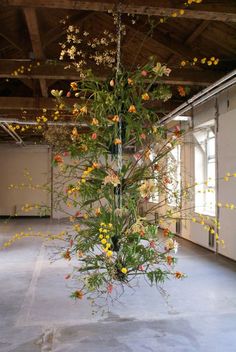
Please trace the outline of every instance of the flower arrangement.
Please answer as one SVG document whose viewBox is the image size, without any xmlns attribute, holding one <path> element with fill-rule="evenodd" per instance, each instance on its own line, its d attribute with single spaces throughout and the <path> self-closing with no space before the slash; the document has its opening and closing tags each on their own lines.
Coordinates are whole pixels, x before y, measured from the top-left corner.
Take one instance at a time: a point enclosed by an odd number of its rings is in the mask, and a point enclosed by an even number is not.
<svg viewBox="0 0 236 352">
<path fill-rule="evenodd" d="M 153 57 L 149 63 L 132 73 L 121 69 L 117 75 L 103 82 L 97 80 L 91 74 L 85 79 L 70 84 L 70 96 L 76 97 L 79 101 L 70 109 L 74 119 L 74 125 L 71 129 L 69 147 L 67 144 L 67 152 L 71 157 L 70 162 L 65 161 L 62 152 L 55 155 L 54 162 L 60 173 L 69 176 L 66 180 L 62 191 L 58 193 L 59 200 L 70 208 L 73 231 L 68 233 L 67 244 L 62 255 L 66 260 L 76 259 L 73 271 L 67 278 L 75 279 L 76 288 L 71 297 L 81 299 L 85 296 L 92 299 L 97 296 L 112 296 L 113 289 L 128 285 L 141 275 L 147 279 L 151 285 L 162 283 L 169 277 L 182 278 L 184 274 L 174 270 L 175 256 L 178 246 L 173 233 L 168 230 L 164 231 L 164 237 L 159 231 L 161 216 L 157 223 L 149 217 L 149 210 L 140 215 L 140 208 L 143 203 L 147 203 L 154 193 L 165 198 L 173 191 L 168 187 L 171 182 L 171 170 L 167 165 L 166 160 L 171 150 L 181 142 L 182 131 L 178 129 L 170 131 L 158 124 L 158 116 L 152 107 L 155 100 L 165 101 L 171 97 L 170 88 L 157 83 L 162 76 L 171 74 L 167 66 L 156 63 Z M 59 104 L 66 106 L 66 99 L 62 96 L 68 96 L 68 92 L 52 91 Z M 176 201 L 176 209 L 181 206 L 181 196 L 176 187 L 174 194 Z M 155 204 L 155 210 L 159 209 L 166 203 L 162 201 Z M 81 128 L 86 123 L 88 128 L 85 133 Z M 162 215 L 165 220 L 170 217 L 170 213 Z"/>
</svg>

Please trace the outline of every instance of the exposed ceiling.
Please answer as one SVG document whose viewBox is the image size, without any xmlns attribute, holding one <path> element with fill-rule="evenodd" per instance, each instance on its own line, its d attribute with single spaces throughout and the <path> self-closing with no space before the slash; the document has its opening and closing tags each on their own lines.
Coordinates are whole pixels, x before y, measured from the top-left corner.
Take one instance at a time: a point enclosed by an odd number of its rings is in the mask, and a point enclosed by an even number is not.
<svg viewBox="0 0 236 352">
<path fill-rule="evenodd" d="M 129 69 L 138 64 L 144 64 L 151 55 L 155 55 L 160 62 L 167 63 L 172 69 L 172 74 L 164 80 L 173 87 L 173 98 L 165 104 L 156 103 L 155 107 L 158 113 L 162 115 L 169 112 L 182 103 L 186 98 L 179 95 L 178 86 L 190 86 L 190 96 L 217 80 L 236 67 L 236 0 L 221 1 L 211 0 L 204 0 L 199 4 L 192 4 L 188 7 L 184 6 L 184 0 L 145 0 L 145 6 L 143 0 L 123 0 L 121 7 L 123 18 L 127 33 L 122 42 L 122 63 Z M 60 49 L 58 44 L 65 36 L 65 27 L 60 21 L 68 17 L 68 22 L 95 34 L 108 29 L 115 32 L 111 10 L 116 10 L 118 1 L 106 0 L 83 1 L 67 0 L 2 0 L 0 4 L 0 117 L 1 121 L 20 120 L 25 121 L 34 119 L 45 108 L 53 110 L 55 105 L 50 95 L 51 89 L 67 89 L 69 82 L 78 79 L 78 74 L 72 69 L 64 70 L 65 62 L 59 61 Z M 219 64 L 210 66 L 198 62 L 194 65 L 179 66 L 182 60 L 192 61 L 194 57 L 201 58 L 213 56 L 220 59 Z M 109 72 L 99 69 L 96 74 L 102 79 L 109 76 Z M 22 138 L 30 141 L 37 133 L 32 134 L 30 128 Z M 9 139 L 5 131 L 1 129 L 0 139 L 5 140 Z M 22 67 L 22 71 L 16 76 L 12 76 L 13 72 Z M 179 14 L 180 9 L 184 9 L 184 13 Z M 160 23 L 161 18 L 165 18 L 164 23 Z M 154 27 L 151 31 L 152 23 Z"/>
</svg>

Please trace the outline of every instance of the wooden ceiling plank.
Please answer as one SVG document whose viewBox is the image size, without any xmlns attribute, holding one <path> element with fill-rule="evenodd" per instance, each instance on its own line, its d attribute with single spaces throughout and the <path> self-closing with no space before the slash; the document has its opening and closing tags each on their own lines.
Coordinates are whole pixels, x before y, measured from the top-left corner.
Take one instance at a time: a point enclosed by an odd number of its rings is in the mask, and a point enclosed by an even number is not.
<svg viewBox="0 0 236 352">
<path fill-rule="evenodd" d="M 35 59 L 39 59 L 40 60 L 44 59 L 44 55 L 42 46 L 41 42 L 40 33 L 38 25 L 37 17 L 35 9 L 31 8 L 24 8 L 24 13 L 29 33 L 31 40 L 32 48 L 34 53 Z M 48 93 L 46 80 L 44 78 L 40 78 L 40 85 L 43 98 L 44 97 L 48 97 Z"/>
<path fill-rule="evenodd" d="M 69 69 L 64 69 L 69 63 L 59 61 L 53 62 L 41 61 L 39 66 L 36 65 L 32 67 L 31 71 L 29 73 L 26 69 L 23 74 L 19 74 L 18 76 L 14 76 L 11 74 L 21 66 L 27 67 L 32 61 L 26 60 L 8 60 L 2 59 L 0 62 L 0 78 L 28 79 L 41 79 L 64 80 L 72 81 L 73 80 L 80 80 L 79 74 L 73 68 Z M 214 70 L 209 70 L 199 71 L 192 69 L 174 69 L 171 73 L 170 77 L 162 77 L 160 82 L 165 82 L 169 84 L 188 84 L 202 86 L 206 86 L 212 83 L 223 76 L 225 72 Z M 97 78 L 101 80 L 105 80 L 110 77 L 111 73 L 107 71 L 102 74 L 98 74 Z"/>
<path fill-rule="evenodd" d="M 105 12 L 116 9 L 116 3 L 109 1 L 85 1 L 63 0 L 3 0 L 3 4 L 10 6 L 37 7 L 51 8 L 72 9 L 76 10 L 99 11 Z M 224 6 L 216 6 L 218 7 L 210 6 L 206 7 L 201 4 L 193 9 L 187 8 L 181 17 L 184 18 L 208 20 L 213 21 L 236 22 L 236 7 L 234 6 L 228 7 L 228 11 Z M 179 8 L 171 7 L 164 1 L 158 1 L 158 5 L 155 6 L 154 2 L 146 1 L 144 5 L 132 3 L 121 4 L 121 12 L 126 13 L 144 15 L 158 16 L 171 17 L 174 12 L 178 12 Z M 229 9 L 234 9 L 230 11 Z"/>
<path fill-rule="evenodd" d="M 26 97 L 0 97 L 0 118 L 5 120 L 10 119 L 24 117 L 25 121 L 29 118 L 35 117 L 41 115 L 43 109 L 47 109 L 49 111 L 56 111 L 56 100 L 52 98 L 48 98 L 42 97 L 38 98 Z M 158 112 L 165 111 L 171 111 L 175 108 L 180 105 L 182 101 L 170 101 L 163 103 L 158 100 L 151 103 L 153 108 Z M 77 98 L 67 98 L 66 101 L 69 106 L 79 102 Z M 61 112 L 61 116 L 73 116 L 70 114 L 66 110 Z"/>
</svg>

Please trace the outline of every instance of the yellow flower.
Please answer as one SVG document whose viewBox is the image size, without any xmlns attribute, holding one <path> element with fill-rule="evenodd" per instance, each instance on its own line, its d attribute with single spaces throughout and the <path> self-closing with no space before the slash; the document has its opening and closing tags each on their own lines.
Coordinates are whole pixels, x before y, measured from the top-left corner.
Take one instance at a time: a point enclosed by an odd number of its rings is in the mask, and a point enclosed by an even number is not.
<svg viewBox="0 0 236 352">
<path fill-rule="evenodd" d="M 110 257 L 114 254 L 113 253 L 110 249 L 107 253 L 107 256 Z"/>
<path fill-rule="evenodd" d="M 180 15 L 182 15 L 186 12 L 182 9 L 179 11 Z"/>
<path fill-rule="evenodd" d="M 133 83 L 134 83 L 132 79 L 128 78 L 128 83 L 129 85 L 133 85 Z"/>
<path fill-rule="evenodd" d="M 78 135 L 78 131 L 76 127 L 74 127 L 72 131 L 72 135 L 73 137 L 77 137 Z"/>
<path fill-rule="evenodd" d="M 123 274 L 127 274 L 128 271 L 127 268 L 123 267 L 121 270 L 121 271 Z"/>
<path fill-rule="evenodd" d="M 186 65 L 186 61 L 184 60 L 181 61 L 181 66 L 185 66 Z"/>
<path fill-rule="evenodd" d="M 107 242 L 107 241 L 104 237 L 101 241 L 101 242 L 104 246 Z"/>
<path fill-rule="evenodd" d="M 144 93 L 143 95 L 142 93 L 142 100 L 147 101 L 151 98 L 149 97 L 148 93 Z"/>
<path fill-rule="evenodd" d="M 103 235 L 101 233 L 99 236 L 99 239 L 103 239 Z"/>
<path fill-rule="evenodd" d="M 113 226 L 112 223 L 109 223 L 108 226 L 110 228 L 114 227 Z"/>
<path fill-rule="evenodd" d="M 177 13 L 175 11 L 173 14 L 172 12 L 172 17 L 177 17 Z"/>
<path fill-rule="evenodd" d="M 131 105 L 128 110 L 128 112 L 133 113 L 135 113 L 137 111 L 135 106 L 133 105 Z"/>
<path fill-rule="evenodd" d="M 88 110 L 86 106 L 82 106 L 84 107 L 80 108 L 80 113 L 85 114 L 87 114 Z"/>
<path fill-rule="evenodd" d="M 78 90 L 78 86 L 76 82 L 71 82 L 70 85 L 73 90 L 74 91 Z"/>
<path fill-rule="evenodd" d="M 99 121 L 95 118 L 93 118 L 91 124 L 92 125 L 97 126 L 99 123 Z"/>
</svg>

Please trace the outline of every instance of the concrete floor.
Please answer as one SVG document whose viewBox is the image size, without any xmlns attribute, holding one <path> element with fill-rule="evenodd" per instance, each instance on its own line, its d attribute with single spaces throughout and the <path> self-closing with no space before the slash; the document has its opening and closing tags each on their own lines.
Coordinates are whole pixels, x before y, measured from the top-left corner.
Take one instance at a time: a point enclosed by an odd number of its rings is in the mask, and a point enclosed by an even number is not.
<svg viewBox="0 0 236 352">
<path fill-rule="evenodd" d="M 70 291 L 64 278 L 68 271 L 67 262 L 61 261 L 50 264 L 48 257 L 49 247 L 39 239 L 28 239 L 19 241 L 9 248 L 0 253 L 0 352 L 117 352 L 143 352 L 147 351 L 160 352 L 236 352 L 236 264 L 185 241 L 181 242 L 178 269 L 188 273 L 188 278 L 182 281 L 170 281 L 165 286 L 170 296 L 167 303 L 155 288 L 150 288 L 144 282 L 140 282 L 141 289 L 137 293 L 128 292 L 122 297 L 121 302 L 112 308 L 110 313 L 93 315 L 90 307 L 86 300 L 75 303 L 69 296 Z M 7 223 L 1 220 L 0 227 L 0 244 L 18 231 L 25 230 L 30 226 L 36 231 L 47 231 L 60 232 L 65 224 L 42 219 L 22 220 L 18 219 Z"/>
</svg>

